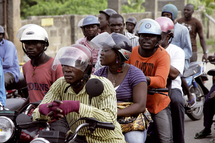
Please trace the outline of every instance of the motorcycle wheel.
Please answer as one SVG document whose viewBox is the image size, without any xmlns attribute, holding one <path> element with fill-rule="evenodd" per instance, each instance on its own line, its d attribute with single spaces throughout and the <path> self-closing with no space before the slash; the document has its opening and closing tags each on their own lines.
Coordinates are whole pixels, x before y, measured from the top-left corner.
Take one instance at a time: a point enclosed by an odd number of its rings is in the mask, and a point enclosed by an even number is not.
<svg viewBox="0 0 215 143">
<path fill-rule="evenodd" d="M 189 111 L 186 111 L 187 116 L 192 120 L 200 120 L 202 118 L 203 114 L 203 105 L 205 101 L 205 98 L 204 93 L 201 88 L 199 84 L 197 82 L 197 88 L 194 88 L 193 85 L 190 85 L 189 88 L 190 92 L 195 94 L 196 96 L 196 101 L 198 105 L 198 102 L 202 102 L 202 106 L 198 107 L 195 108 L 194 106 L 191 110 L 190 108 Z"/>
</svg>

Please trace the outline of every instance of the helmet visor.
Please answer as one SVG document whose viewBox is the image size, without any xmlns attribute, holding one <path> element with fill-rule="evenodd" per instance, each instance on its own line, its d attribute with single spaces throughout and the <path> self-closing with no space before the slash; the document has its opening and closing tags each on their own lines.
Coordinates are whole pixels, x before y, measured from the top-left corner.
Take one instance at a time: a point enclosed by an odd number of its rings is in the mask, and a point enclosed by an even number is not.
<svg viewBox="0 0 215 143">
<path fill-rule="evenodd" d="M 54 60 L 52 67 L 53 70 L 57 70 L 56 69 L 59 64 L 64 65 L 70 66 L 78 69 L 84 72 L 88 65 L 90 61 L 89 57 L 86 54 L 86 53 L 79 49 L 75 47 L 71 46 L 66 46 L 68 47 L 64 47 L 59 50 Z"/>
<path fill-rule="evenodd" d="M 116 44 L 110 34 L 106 32 L 105 32 L 101 34 L 100 34 L 95 37 L 90 41 L 90 45 L 96 49 L 96 50 L 107 49 L 112 49 Z"/>
<path fill-rule="evenodd" d="M 130 56 L 131 52 L 131 51 L 127 50 L 130 48 L 126 48 L 126 46 L 131 48 L 132 49 L 130 42 L 124 35 L 116 33 L 108 34 L 107 32 L 103 32 L 105 33 L 100 34 L 92 39 L 90 42 L 90 45 L 96 49 L 98 50 L 115 49 L 119 51 L 117 52 L 120 52 L 125 59 L 128 60 Z"/>
</svg>

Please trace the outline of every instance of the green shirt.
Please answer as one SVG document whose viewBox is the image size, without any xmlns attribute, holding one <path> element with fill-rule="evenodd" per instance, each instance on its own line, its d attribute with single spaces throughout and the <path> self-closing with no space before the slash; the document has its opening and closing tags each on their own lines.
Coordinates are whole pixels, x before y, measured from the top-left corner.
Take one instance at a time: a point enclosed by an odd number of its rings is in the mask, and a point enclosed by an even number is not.
<svg viewBox="0 0 215 143">
<path fill-rule="evenodd" d="M 91 78 L 97 78 L 103 82 L 104 86 L 104 90 L 102 94 L 96 97 L 92 98 L 91 105 L 90 107 L 89 102 L 89 96 L 86 92 L 85 87 L 77 94 L 74 92 L 72 88 L 68 88 L 67 92 L 65 93 L 64 94 L 65 89 L 70 85 L 65 81 L 64 77 L 59 78 L 58 80 L 54 82 L 50 88 L 50 89 L 43 99 L 41 103 L 41 104 L 48 103 L 49 103 L 55 100 L 72 100 L 76 101 L 79 100 L 80 102 L 79 114 L 75 112 L 72 112 L 66 115 L 67 120 L 70 124 L 70 125 L 76 121 L 78 119 L 82 117 L 91 117 L 103 122 L 112 122 L 115 126 L 115 130 L 109 130 L 98 128 L 92 133 L 85 128 L 79 131 L 79 135 L 83 135 L 87 137 L 87 142 L 98 143 L 123 143 L 125 142 L 124 137 L 122 133 L 120 124 L 117 121 L 117 104 L 116 93 L 112 84 L 109 80 L 103 77 L 99 77 L 91 74 Z M 37 107 L 34 111 L 33 118 L 34 120 L 39 119 L 47 119 L 47 116 L 44 116 L 40 114 L 38 109 Z M 71 127 L 71 131 L 74 132 L 78 125 L 79 125 L 85 121 L 78 121 Z"/>
</svg>

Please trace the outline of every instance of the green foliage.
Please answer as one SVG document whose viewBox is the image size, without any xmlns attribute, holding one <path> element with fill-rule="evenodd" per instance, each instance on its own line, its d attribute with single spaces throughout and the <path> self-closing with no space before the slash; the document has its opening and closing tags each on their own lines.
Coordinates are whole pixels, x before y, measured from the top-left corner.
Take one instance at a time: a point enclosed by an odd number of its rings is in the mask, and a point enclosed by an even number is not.
<svg viewBox="0 0 215 143">
<path fill-rule="evenodd" d="M 98 14 L 100 9 L 101 10 L 108 8 L 107 7 L 107 0 L 21 0 L 21 15 L 22 19 L 26 18 L 28 16 L 50 15 L 56 15 L 73 14 L 77 14 L 81 15 L 88 14 Z"/>
<path fill-rule="evenodd" d="M 122 10 L 121 8 L 122 13 L 128 13 L 141 12 L 145 12 L 145 8 L 142 4 L 146 1 L 144 0 L 128 0 L 127 3 L 128 1 L 128 5 L 122 5 Z"/>
<path fill-rule="evenodd" d="M 215 43 L 214 39 L 205 39 L 206 44 L 209 51 L 209 53 L 214 53 Z M 198 51 L 201 51 L 202 53 L 202 49 L 200 44 L 200 40 L 197 40 L 197 45 Z"/>
<path fill-rule="evenodd" d="M 198 6 L 204 6 L 205 7 L 205 11 L 208 15 L 212 15 L 213 13 L 214 8 L 215 10 L 215 0 L 188 0 L 188 3 L 190 3 L 194 5 L 195 10 L 199 9 L 198 8 Z"/>
</svg>

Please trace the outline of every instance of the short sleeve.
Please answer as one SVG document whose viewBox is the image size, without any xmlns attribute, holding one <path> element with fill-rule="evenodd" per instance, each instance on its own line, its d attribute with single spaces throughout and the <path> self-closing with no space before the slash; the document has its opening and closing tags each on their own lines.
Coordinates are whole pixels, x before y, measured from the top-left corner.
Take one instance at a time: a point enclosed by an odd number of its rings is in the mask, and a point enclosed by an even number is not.
<svg viewBox="0 0 215 143">
<path fill-rule="evenodd" d="M 136 86 L 138 83 L 143 82 L 147 82 L 146 78 L 143 72 L 138 68 L 132 65 L 130 65 L 131 67 L 130 66 L 131 69 L 129 74 L 130 78 L 128 79 L 131 81 L 129 81 L 131 85 L 132 88 Z"/>
</svg>

